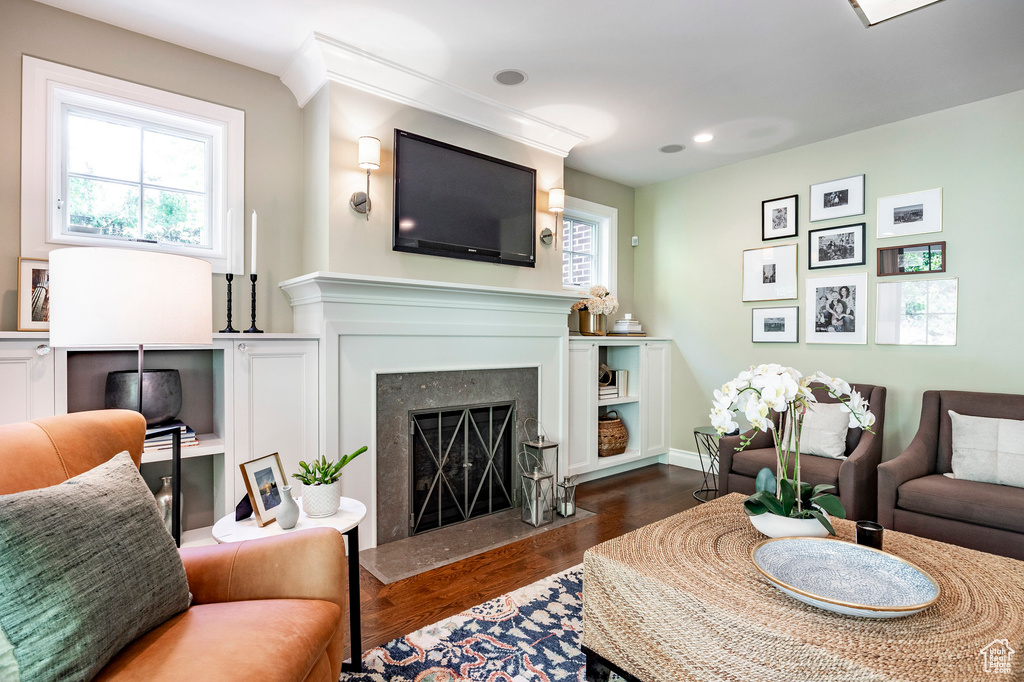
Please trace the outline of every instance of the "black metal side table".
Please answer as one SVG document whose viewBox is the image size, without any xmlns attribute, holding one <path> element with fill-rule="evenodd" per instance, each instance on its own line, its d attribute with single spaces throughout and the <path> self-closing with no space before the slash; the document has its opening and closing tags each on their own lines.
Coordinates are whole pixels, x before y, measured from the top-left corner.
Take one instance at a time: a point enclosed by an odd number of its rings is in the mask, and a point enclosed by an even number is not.
<svg viewBox="0 0 1024 682">
<path fill-rule="evenodd" d="M 704 480 L 701 488 L 693 492 L 693 497 L 700 503 L 709 501 L 717 495 L 718 489 L 717 477 L 718 473 L 719 454 L 718 445 L 719 435 L 716 429 L 710 426 L 702 426 L 694 429 L 694 435 Z"/>
</svg>

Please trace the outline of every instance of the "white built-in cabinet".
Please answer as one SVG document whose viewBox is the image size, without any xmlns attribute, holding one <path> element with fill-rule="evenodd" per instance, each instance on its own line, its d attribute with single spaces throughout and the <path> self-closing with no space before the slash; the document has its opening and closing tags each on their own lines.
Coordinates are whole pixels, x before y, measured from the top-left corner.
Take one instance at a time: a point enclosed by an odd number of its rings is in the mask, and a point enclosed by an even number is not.
<svg viewBox="0 0 1024 682">
<path fill-rule="evenodd" d="M 645 460 L 667 454 L 669 449 L 670 397 L 670 344 L 669 340 L 650 338 L 570 337 L 569 342 L 569 415 L 568 470 L 570 475 L 589 474 L 626 464 L 641 464 Z M 613 410 L 622 421 L 630 435 L 626 451 L 618 456 L 598 457 L 598 417 Z M 603 364 L 615 370 L 627 370 L 627 385 L 625 395 L 613 398 L 599 399 L 598 390 L 599 367 Z"/>
<path fill-rule="evenodd" d="M 29 338 L 24 334 L 4 333 L 0 335 L 0 424 L 14 423 L 49 416 L 55 414 L 54 383 L 54 359 L 45 339 Z"/>
</svg>

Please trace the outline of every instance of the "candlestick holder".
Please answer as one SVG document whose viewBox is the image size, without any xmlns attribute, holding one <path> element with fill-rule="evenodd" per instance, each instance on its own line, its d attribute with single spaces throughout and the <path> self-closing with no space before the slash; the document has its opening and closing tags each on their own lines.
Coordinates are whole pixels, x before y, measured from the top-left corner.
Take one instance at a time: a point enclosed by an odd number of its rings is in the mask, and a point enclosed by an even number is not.
<svg viewBox="0 0 1024 682">
<path fill-rule="evenodd" d="M 250 274 L 251 288 L 251 327 L 242 333 L 263 333 L 263 330 L 256 328 L 257 308 L 257 301 L 256 288 L 257 276 L 254 272 Z"/>
<path fill-rule="evenodd" d="M 226 273 L 227 291 L 226 311 L 227 323 L 226 327 L 219 332 L 221 333 L 239 333 L 239 330 L 234 329 L 232 326 L 232 289 L 233 273 Z"/>
</svg>

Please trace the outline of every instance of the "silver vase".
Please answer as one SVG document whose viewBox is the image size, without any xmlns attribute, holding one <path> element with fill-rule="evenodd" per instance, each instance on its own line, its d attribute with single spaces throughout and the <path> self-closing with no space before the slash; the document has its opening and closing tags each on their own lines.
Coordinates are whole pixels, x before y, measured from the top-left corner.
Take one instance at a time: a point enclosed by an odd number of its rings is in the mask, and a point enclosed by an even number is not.
<svg viewBox="0 0 1024 682">
<path fill-rule="evenodd" d="M 155 496 L 156 501 L 168 533 L 172 533 L 172 511 L 173 491 L 172 486 L 173 476 L 161 476 L 162 486 Z M 184 508 L 184 501 L 183 494 L 179 493 L 180 508 L 179 509 L 179 519 Z"/>
<path fill-rule="evenodd" d="M 291 495 L 292 486 L 286 485 L 281 488 L 282 493 L 281 500 L 281 504 L 278 506 L 276 520 L 280 527 L 285 530 L 293 528 L 296 524 L 299 517 L 299 507 Z"/>
</svg>

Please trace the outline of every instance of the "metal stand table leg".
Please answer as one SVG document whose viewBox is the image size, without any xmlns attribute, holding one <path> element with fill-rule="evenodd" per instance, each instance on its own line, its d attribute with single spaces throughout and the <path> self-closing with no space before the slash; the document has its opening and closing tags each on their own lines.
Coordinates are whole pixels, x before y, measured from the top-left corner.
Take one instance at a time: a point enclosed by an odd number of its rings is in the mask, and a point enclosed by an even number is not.
<svg viewBox="0 0 1024 682">
<path fill-rule="evenodd" d="M 359 550 L 358 525 L 343 534 L 347 537 L 348 551 L 348 562 L 349 602 L 351 641 L 351 661 L 342 663 L 342 672 L 363 672 L 361 657 L 362 652 L 361 647 L 360 589 L 359 580 Z"/>
<path fill-rule="evenodd" d="M 717 475 L 718 451 L 718 438 L 717 433 L 708 427 L 699 427 L 693 431 L 697 447 L 697 453 L 700 459 L 704 480 L 701 488 L 693 492 L 693 497 L 700 502 L 706 502 L 716 496 L 718 491 Z M 705 455 L 708 459 L 708 463 L 705 467 Z"/>
</svg>

